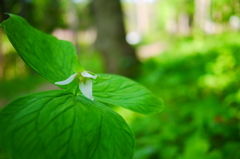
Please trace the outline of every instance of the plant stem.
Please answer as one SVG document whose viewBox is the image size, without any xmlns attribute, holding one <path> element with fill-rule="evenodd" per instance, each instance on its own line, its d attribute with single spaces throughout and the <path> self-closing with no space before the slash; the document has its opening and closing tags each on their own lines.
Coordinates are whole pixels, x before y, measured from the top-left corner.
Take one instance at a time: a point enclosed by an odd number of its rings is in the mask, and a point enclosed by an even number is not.
<svg viewBox="0 0 240 159">
<path fill-rule="evenodd" d="M 77 96 L 78 88 L 78 86 L 76 86 L 75 94 L 73 95 Z"/>
</svg>

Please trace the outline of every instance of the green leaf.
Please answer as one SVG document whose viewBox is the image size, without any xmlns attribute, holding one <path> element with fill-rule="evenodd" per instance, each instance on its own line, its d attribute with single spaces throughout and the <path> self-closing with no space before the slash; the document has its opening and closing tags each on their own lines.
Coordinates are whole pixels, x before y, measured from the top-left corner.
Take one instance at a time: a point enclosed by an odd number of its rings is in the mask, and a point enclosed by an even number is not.
<svg viewBox="0 0 240 159">
<path fill-rule="evenodd" d="M 41 75 L 47 79 L 53 84 L 58 81 L 66 80 L 70 75 L 74 74 L 74 69 L 79 68 L 80 65 L 78 59 L 75 48 L 71 43 L 66 41 L 60 40 L 50 35 L 48 35 L 35 29 L 28 24 L 26 20 L 18 16 L 9 13 L 10 18 L 6 20 L 1 24 L 10 41 L 18 53 L 25 62 L 32 68 Z M 66 89 L 68 86 L 64 85 L 59 87 Z"/>
<path fill-rule="evenodd" d="M 134 141 L 134 137 L 130 129 L 122 117 L 104 105 L 96 101 L 91 101 L 81 96 L 76 97 L 71 94 L 61 90 L 54 90 L 56 91 L 51 91 L 34 94 L 19 98 L 13 101 L 4 108 L 0 113 L 0 146 L 15 159 L 131 159 L 133 155 Z"/>
<path fill-rule="evenodd" d="M 115 75 L 101 74 L 101 76 L 106 77 L 112 77 L 108 79 L 108 80 L 100 82 L 94 82 L 93 87 L 93 95 L 95 99 L 104 103 L 110 104 L 111 105 L 120 106 L 133 111 L 144 114 L 148 114 L 158 112 L 162 110 L 163 109 L 163 105 L 162 101 L 157 98 L 149 91 L 144 87 L 130 79 L 121 76 Z"/>
</svg>

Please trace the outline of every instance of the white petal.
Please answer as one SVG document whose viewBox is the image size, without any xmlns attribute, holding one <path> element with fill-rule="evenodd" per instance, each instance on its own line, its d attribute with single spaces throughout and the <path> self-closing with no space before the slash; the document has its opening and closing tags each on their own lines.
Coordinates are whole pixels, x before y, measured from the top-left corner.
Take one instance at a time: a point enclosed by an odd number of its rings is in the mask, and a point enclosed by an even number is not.
<svg viewBox="0 0 240 159">
<path fill-rule="evenodd" d="M 65 85 L 71 83 L 74 79 L 76 77 L 77 73 L 74 74 L 70 76 L 70 77 L 63 81 L 55 82 L 55 84 L 60 85 Z"/>
<path fill-rule="evenodd" d="M 95 76 L 90 74 L 86 71 L 82 71 L 84 72 L 81 72 L 81 74 L 83 77 L 87 77 L 95 79 L 97 78 L 97 75 L 95 75 Z"/>
<path fill-rule="evenodd" d="M 83 94 L 83 95 L 91 100 L 95 100 L 94 99 L 92 95 L 92 81 L 90 80 L 86 80 L 86 83 L 82 82 L 79 84 L 79 88 L 80 90 Z"/>
</svg>

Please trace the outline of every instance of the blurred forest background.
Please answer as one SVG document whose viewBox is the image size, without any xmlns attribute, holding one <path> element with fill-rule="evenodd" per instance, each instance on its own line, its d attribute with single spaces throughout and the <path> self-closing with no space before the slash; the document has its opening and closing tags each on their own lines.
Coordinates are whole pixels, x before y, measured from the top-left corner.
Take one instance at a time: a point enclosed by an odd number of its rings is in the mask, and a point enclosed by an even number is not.
<svg viewBox="0 0 240 159">
<path fill-rule="evenodd" d="M 142 115 L 119 108 L 115 108 L 129 123 L 136 137 L 136 145 L 134 159 L 240 159 L 240 0 L 107 0 L 0 0 L 0 22 L 7 18 L 4 12 L 17 14 L 25 18 L 34 27 L 56 37 L 70 41 L 75 45 L 79 55 L 80 61 L 87 70 L 97 73 L 103 72 L 120 74 L 130 77 L 144 85 L 165 102 L 165 108 L 163 112 L 147 116 Z M 0 27 L 0 108 L 5 106 L 11 100 L 21 95 L 52 89 L 57 89 L 28 67 L 17 54 Z M 1 152 L 0 159 L 8 159 L 7 155 Z"/>
</svg>

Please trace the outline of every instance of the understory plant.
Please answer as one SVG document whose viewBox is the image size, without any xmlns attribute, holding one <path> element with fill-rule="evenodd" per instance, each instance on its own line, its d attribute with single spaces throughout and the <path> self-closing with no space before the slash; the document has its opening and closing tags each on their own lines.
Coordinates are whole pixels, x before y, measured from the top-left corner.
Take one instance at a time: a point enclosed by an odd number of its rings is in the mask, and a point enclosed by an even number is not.
<svg viewBox="0 0 240 159">
<path fill-rule="evenodd" d="M 74 46 L 69 42 L 61 40 L 41 32 L 31 27 L 23 18 L 9 13 L 10 18 L 0 23 L 13 46 L 22 59 L 34 70 L 53 84 L 63 89 L 61 90 L 54 90 L 32 94 L 15 99 L 2 109 L 0 113 L 0 147 L 9 154 L 12 159 L 131 159 L 133 155 L 135 142 L 134 136 L 131 130 L 123 118 L 117 113 L 108 107 L 111 106 L 120 106 L 133 111 L 144 114 L 148 114 L 161 111 L 163 106 L 161 101 L 145 88 L 132 80 L 118 75 L 102 74 L 96 74 L 85 70 L 79 62 Z"/>
</svg>

